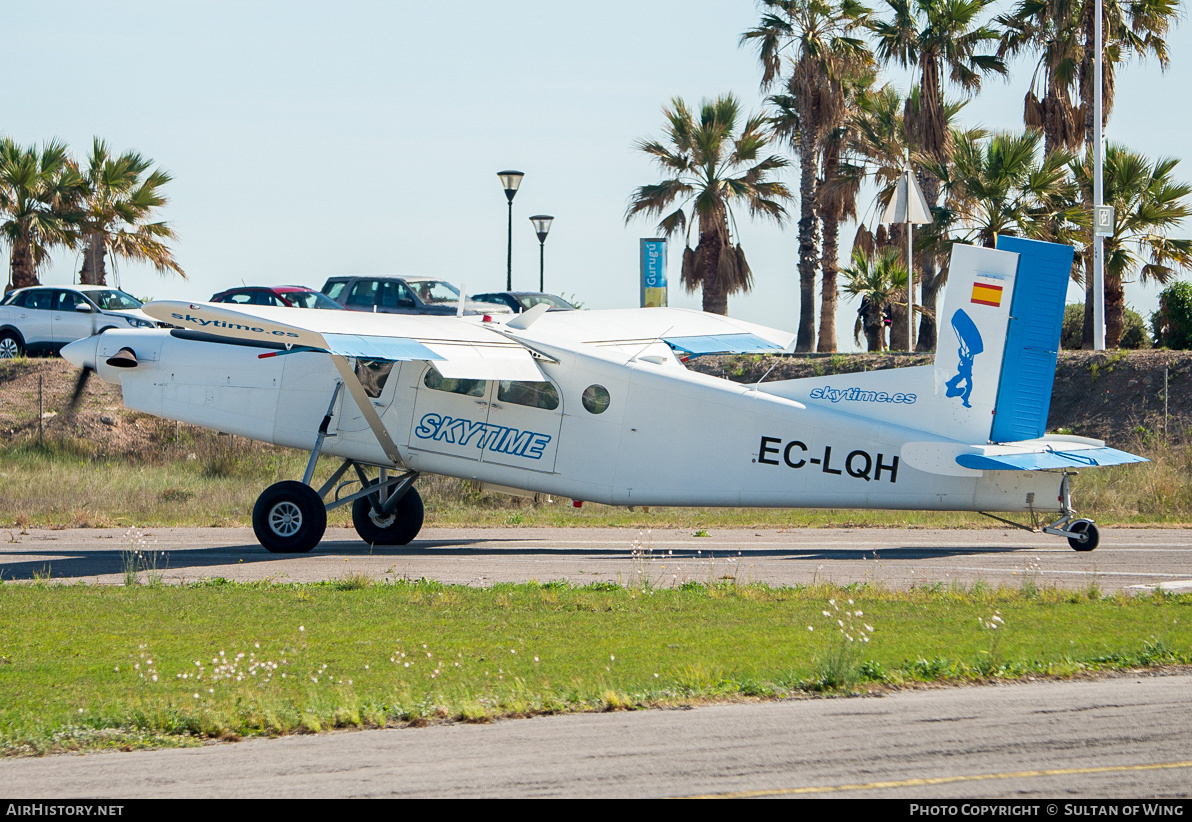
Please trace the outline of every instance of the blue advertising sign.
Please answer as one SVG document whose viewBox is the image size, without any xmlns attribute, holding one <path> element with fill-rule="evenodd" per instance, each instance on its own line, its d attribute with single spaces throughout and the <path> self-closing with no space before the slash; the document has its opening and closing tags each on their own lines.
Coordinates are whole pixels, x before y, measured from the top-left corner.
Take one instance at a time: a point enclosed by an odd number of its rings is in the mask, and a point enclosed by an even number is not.
<svg viewBox="0 0 1192 822">
<path fill-rule="evenodd" d="M 663 238 L 641 238 L 640 243 L 641 307 L 667 307 L 667 273 L 666 269 L 667 251 L 667 241 Z"/>
</svg>

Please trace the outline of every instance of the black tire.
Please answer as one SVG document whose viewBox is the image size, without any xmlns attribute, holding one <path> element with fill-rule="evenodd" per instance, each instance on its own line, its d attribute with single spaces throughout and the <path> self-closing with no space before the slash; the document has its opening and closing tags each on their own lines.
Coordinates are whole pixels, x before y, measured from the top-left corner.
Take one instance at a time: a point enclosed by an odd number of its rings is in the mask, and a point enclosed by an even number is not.
<svg viewBox="0 0 1192 822">
<path fill-rule="evenodd" d="M 259 497 L 253 512 L 253 529 L 260 543 L 269 551 L 275 553 L 307 553 L 319 543 L 326 529 L 326 510 L 322 500 L 314 490 L 302 482 L 292 481 L 283 481 L 270 486 Z"/>
<path fill-rule="evenodd" d="M 17 335 L 11 332 L 4 332 L 0 334 L 0 359 L 10 359 L 21 355 L 25 353 L 24 348 L 21 341 Z"/>
<path fill-rule="evenodd" d="M 1099 545 L 1099 531 L 1097 527 L 1092 521 L 1081 519 L 1071 523 L 1068 530 L 1078 535 L 1068 538 L 1068 542 L 1073 549 L 1080 552 L 1088 552 L 1093 550 Z"/>
<path fill-rule="evenodd" d="M 352 511 L 353 524 L 360 538 L 367 543 L 374 545 L 406 545 L 416 537 L 422 527 L 424 519 L 424 505 L 416 488 L 410 487 L 397 503 L 393 513 L 390 517 L 377 519 L 372 508 L 375 496 L 361 497 L 353 502 Z"/>
</svg>

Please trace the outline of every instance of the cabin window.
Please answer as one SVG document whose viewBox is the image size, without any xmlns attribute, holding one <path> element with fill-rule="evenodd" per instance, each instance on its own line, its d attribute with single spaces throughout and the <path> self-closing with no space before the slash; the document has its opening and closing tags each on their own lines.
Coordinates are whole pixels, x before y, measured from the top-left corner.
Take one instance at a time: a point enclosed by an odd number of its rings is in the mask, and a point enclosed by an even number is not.
<svg viewBox="0 0 1192 822">
<path fill-rule="evenodd" d="M 366 393 L 371 398 L 379 398 L 394 365 L 393 361 L 379 360 L 357 359 L 355 367 L 355 373 Z"/>
<path fill-rule="evenodd" d="M 600 414 L 608 409 L 610 402 L 610 396 L 608 390 L 603 386 L 595 384 L 586 388 L 583 393 L 581 398 L 583 406 L 586 410 L 593 414 Z"/>
<path fill-rule="evenodd" d="M 530 382 L 501 380 L 499 384 L 497 397 L 498 401 L 549 410 L 558 409 L 560 402 L 558 391 L 550 382 Z"/>
<path fill-rule="evenodd" d="M 485 380 L 445 378 L 432 366 L 427 372 L 424 378 L 424 385 L 433 390 L 442 391 L 475 397 L 484 397 L 487 389 L 487 384 Z"/>
</svg>

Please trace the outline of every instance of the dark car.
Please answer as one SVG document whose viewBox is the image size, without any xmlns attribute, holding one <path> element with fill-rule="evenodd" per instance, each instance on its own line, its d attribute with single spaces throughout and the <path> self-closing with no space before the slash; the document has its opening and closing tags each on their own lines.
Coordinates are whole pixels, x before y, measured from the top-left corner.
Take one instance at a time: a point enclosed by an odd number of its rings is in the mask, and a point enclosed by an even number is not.
<svg viewBox="0 0 1192 822">
<path fill-rule="evenodd" d="M 230 289 L 213 295 L 210 301 L 215 302 L 251 305 L 342 310 L 343 307 L 320 292 L 301 286 L 276 286 L 274 287 L 242 287 Z"/>
<path fill-rule="evenodd" d="M 575 310 L 575 306 L 558 296 L 540 292 L 493 292 L 474 295 L 473 300 L 507 306 L 516 313 L 520 313 L 542 303 L 549 305 L 548 311 Z"/>
<path fill-rule="evenodd" d="M 461 292 L 449 283 L 435 278 L 383 276 L 338 276 L 329 278 L 322 289 L 323 293 L 349 310 L 390 313 L 442 315 L 456 315 Z M 511 313 L 512 309 L 502 305 L 466 300 L 463 314 L 475 315 L 480 314 Z"/>
</svg>

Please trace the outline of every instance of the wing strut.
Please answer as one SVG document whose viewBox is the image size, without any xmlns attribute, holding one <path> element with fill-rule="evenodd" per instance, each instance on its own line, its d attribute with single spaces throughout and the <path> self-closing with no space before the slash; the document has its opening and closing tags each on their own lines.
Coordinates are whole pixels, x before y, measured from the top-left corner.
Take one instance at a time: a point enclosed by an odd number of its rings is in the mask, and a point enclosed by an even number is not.
<svg viewBox="0 0 1192 822">
<path fill-rule="evenodd" d="M 363 386 L 345 358 L 337 354 L 330 354 L 331 359 L 340 375 L 344 385 L 359 408 L 386 456 L 397 466 L 407 469 L 396 446 L 372 404 Z"/>
</svg>

